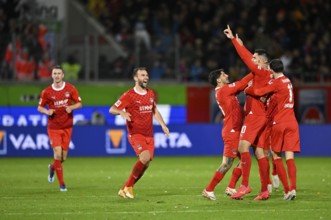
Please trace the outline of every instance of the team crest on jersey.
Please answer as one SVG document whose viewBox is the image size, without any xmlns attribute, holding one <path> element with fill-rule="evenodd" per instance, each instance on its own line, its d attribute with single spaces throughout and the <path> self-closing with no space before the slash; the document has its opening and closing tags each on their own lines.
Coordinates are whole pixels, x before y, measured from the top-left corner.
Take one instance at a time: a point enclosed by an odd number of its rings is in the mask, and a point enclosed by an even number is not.
<svg viewBox="0 0 331 220">
<path fill-rule="evenodd" d="M 70 97 L 70 93 L 68 92 L 66 92 L 65 95 L 66 98 L 69 98 Z"/>
<path fill-rule="evenodd" d="M 229 87 L 235 87 L 235 83 L 231 83 L 230 85 L 229 83 Z"/>
<path fill-rule="evenodd" d="M 150 102 L 153 103 L 154 102 L 152 97 L 151 99 L 150 97 Z"/>
</svg>

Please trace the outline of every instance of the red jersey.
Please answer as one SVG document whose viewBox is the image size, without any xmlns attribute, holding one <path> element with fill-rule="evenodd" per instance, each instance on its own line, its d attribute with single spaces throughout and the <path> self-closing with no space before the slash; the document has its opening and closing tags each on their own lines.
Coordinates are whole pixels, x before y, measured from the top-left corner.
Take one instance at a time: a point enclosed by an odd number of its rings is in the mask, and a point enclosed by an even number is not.
<svg viewBox="0 0 331 220">
<path fill-rule="evenodd" d="M 253 74 L 249 74 L 242 79 L 242 80 L 216 88 L 215 93 L 216 100 L 222 113 L 224 117 L 224 122 L 223 131 L 240 131 L 242 125 L 243 117 L 243 112 L 240 106 L 240 104 L 236 96 L 239 93 L 245 88 L 250 80 L 253 79 Z"/>
<path fill-rule="evenodd" d="M 255 88 L 250 89 L 253 95 L 257 95 L 257 96 L 266 94 L 271 93 L 271 95 L 267 111 L 267 117 L 272 120 L 273 124 L 277 124 L 281 122 L 286 122 L 297 121 L 293 109 L 294 105 L 294 101 L 293 88 L 291 83 L 289 79 L 283 75 L 276 79 L 270 80 L 269 84 L 265 87 L 257 89 Z"/>
<path fill-rule="evenodd" d="M 126 122 L 129 135 L 136 134 L 141 134 L 147 137 L 153 137 L 153 120 L 154 110 L 156 106 L 155 103 L 155 96 L 153 91 L 149 89 L 146 89 L 147 92 L 143 94 L 137 91 L 133 88 L 124 93 L 115 104 L 116 107 L 121 110 L 125 109 L 125 111 L 131 114 L 131 121 Z"/>
<path fill-rule="evenodd" d="M 39 105 L 43 107 L 48 106 L 49 109 L 56 109 L 53 115 L 48 117 L 48 129 L 61 129 L 68 128 L 73 126 L 73 113 L 66 113 L 66 107 L 72 105 L 73 100 L 76 103 L 82 101 L 77 90 L 74 86 L 68 83 L 64 82 L 62 88 L 56 88 L 52 85 L 48 86 L 47 88 L 42 91 L 39 103 Z"/>
<path fill-rule="evenodd" d="M 245 46 L 243 46 L 239 45 L 239 44 L 235 38 L 233 38 L 232 41 L 239 55 L 244 62 L 254 75 L 252 86 L 254 88 L 261 88 L 267 85 L 269 81 L 271 78 L 271 71 L 267 70 L 256 64 L 252 61 L 252 59 L 253 55 L 247 50 Z M 249 113 L 257 115 L 265 115 L 266 111 L 266 107 L 265 103 L 266 101 L 266 97 L 261 97 L 247 96 L 247 99 L 245 105 L 245 115 L 249 114 Z"/>
</svg>

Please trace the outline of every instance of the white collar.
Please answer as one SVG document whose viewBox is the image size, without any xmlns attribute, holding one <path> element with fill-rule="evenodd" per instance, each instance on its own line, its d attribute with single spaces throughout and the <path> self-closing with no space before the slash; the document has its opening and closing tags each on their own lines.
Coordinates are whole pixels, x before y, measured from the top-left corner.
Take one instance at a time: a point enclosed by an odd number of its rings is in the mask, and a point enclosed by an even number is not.
<svg viewBox="0 0 331 220">
<path fill-rule="evenodd" d="M 54 82 L 52 85 L 53 90 L 58 91 L 59 91 L 63 90 L 66 84 L 64 81 L 63 84 L 60 88 L 56 88 L 54 85 Z"/>
<path fill-rule="evenodd" d="M 136 93 L 140 95 L 144 95 L 147 94 L 147 90 L 144 91 L 146 92 L 139 92 L 136 88 L 135 86 L 134 88 L 133 88 Z"/>
</svg>

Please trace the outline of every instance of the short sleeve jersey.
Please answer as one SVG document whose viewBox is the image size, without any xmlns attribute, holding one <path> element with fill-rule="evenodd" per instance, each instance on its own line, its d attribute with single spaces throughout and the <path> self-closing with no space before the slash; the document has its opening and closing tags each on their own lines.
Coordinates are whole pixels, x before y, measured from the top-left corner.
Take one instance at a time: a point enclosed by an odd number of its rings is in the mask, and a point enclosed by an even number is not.
<svg viewBox="0 0 331 220">
<path fill-rule="evenodd" d="M 272 119 L 273 123 L 296 121 L 295 113 L 293 109 L 294 105 L 294 97 L 292 84 L 288 78 L 284 76 L 278 78 L 270 81 L 268 86 L 259 91 L 268 91 L 268 90 L 272 92 L 267 110 L 267 114 L 268 118 Z"/>
<path fill-rule="evenodd" d="M 233 37 L 232 41 L 238 53 L 241 58 L 252 72 L 254 75 L 254 77 L 252 85 L 254 88 L 259 88 L 263 87 L 267 85 L 271 78 L 271 71 L 265 69 L 258 65 L 254 63 L 253 63 L 252 59 L 253 55 L 243 46 L 239 45 L 236 39 L 234 38 Z M 266 113 L 266 104 L 265 104 L 267 99 L 266 96 L 262 97 L 248 96 L 245 105 L 245 113 L 246 115 L 250 113 L 257 115 L 265 115 Z"/>
<path fill-rule="evenodd" d="M 153 137 L 153 120 L 154 110 L 156 106 L 155 103 L 155 96 L 153 91 L 149 89 L 146 89 L 146 93 L 142 94 L 137 91 L 133 88 L 124 93 L 115 104 L 116 107 L 121 110 L 125 109 L 126 112 L 131 114 L 131 121 L 126 121 L 128 133 L 131 135 L 136 134 L 141 134 L 147 137 Z"/>
<path fill-rule="evenodd" d="M 48 129 L 61 129 L 68 128 L 73 126 L 73 113 L 66 113 L 66 107 L 71 105 L 75 103 L 81 102 L 81 99 L 77 90 L 74 86 L 68 83 L 64 82 L 62 88 L 55 88 L 53 84 L 42 91 L 39 103 L 40 106 L 44 107 L 48 106 L 48 109 L 56 109 L 53 115 L 48 117 Z"/>
<path fill-rule="evenodd" d="M 215 89 L 215 94 L 216 100 L 220 109 L 221 110 L 224 117 L 224 123 L 223 130 L 225 131 L 229 131 L 233 130 L 236 131 L 240 131 L 242 125 L 243 117 L 243 113 L 236 95 L 242 91 L 247 85 L 249 81 L 253 78 L 253 74 L 249 74 L 241 80 Z"/>
</svg>

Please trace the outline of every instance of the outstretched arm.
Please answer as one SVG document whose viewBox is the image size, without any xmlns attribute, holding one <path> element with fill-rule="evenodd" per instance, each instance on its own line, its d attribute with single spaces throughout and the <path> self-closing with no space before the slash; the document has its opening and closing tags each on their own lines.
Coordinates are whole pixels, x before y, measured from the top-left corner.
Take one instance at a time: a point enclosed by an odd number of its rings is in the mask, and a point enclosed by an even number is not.
<svg viewBox="0 0 331 220">
<path fill-rule="evenodd" d="M 256 96 L 262 96 L 273 92 L 277 89 L 275 84 L 270 84 L 264 87 L 256 89 L 258 88 L 256 88 L 250 87 L 246 89 L 245 88 L 245 93 L 249 95 Z"/>
</svg>

